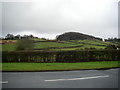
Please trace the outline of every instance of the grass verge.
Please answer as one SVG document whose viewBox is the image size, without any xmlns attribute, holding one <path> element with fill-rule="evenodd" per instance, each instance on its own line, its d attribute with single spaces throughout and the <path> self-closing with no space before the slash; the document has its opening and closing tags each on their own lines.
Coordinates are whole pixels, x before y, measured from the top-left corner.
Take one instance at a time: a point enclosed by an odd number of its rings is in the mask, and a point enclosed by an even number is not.
<svg viewBox="0 0 120 90">
<path fill-rule="evenodd" d="M 119 65 L 120 61 L 102 61 L 98 62 L 87 62 L 71 63 L 2 63 L 2 69 L 0 69 L 2 71 L 50 71 L 65 70 L 78 70 L 93 69 L 107 68 L 111 68 L 120 67 Z"/>
</svg>

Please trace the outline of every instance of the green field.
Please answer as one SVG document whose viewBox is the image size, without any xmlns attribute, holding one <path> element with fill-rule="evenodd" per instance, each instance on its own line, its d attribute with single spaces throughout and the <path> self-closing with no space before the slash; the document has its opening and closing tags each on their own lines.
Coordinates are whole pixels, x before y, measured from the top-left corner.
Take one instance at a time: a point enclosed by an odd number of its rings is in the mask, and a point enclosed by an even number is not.
<svg viewBox="0 0 120 90">
<path fill-rule="evenodd" d="M 69 43 L 63 43 L 51 42 L 38 42 L 40 43 L 35 43 L 35 47 L 33 48 L 43 48 L 56 47 L 68 47 L 73 46 L 80 45 L 82 44 Z"/>
<path fill-rule="evenodd" d="M 92 69 L 107 68 L 111 68 L 120 67 L 119 65 L 120 61 L 119 62 L 117 61 L 103 61 L 99 62 L 87 62 L 71 63 L 2 63 L 2 67 L 1 71 L 45 71 L 54 70 L 52 71 L 57 70 L 79 70 L 88 69 Z"/>
<path fill-rule="evenodd" d="M 81 42 L 87 44 L 92 44 L 103 45 L 110 44 L 110 42 L 105 42 L 98 40 L 80 40 L 77 42 Z"/>
<path fill-rule="evenodd" d="M 32 40 L 37 41 L 44 41 L 46 40 L 35 38 Z"/>
<path fill-rule="evenodd" d="M 5 51 L 12 51 L 16 50 L 16 44 L 5 44 L 3 45 L 2 46 L 2 50 Z"/>
<path fill-rule="evenodd" d="M 47 49 L 56 51 L 59 50 L 80 50 L 88 48 L 103 49 L 109 44 L 112 44 L 109 42 L 105 42 L 97 40 L 73 40 L 69 41 L 62 41 L 56 42 L 58 41 L 54 42 L 48 42 L 50 41 L 42 42 L 36 42 L 34 46 L 34 49 Z M 10 44 L 6 44 L 0 45 L 0 48 L 2 45 L 2 51 L 12 51 L 16 50 L 16 41 L 13 42 L 15 43 Z M 46 40 L 38 39 L 32 39 L 35 41 L 44 41 Z M 50 47 L 56 47 L 54 49 Z M 0 50 L 1 52 L 1 48 Z"/>
</svg>

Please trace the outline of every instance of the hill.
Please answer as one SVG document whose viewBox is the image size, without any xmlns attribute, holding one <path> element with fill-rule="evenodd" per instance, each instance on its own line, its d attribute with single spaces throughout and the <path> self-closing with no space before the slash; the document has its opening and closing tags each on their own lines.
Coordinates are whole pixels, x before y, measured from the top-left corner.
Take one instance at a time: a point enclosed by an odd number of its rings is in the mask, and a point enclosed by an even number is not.
<svg viewBox="0 0 120 90">
<path fill-rule="evenodd" d="M 96 50 L 100 49 L 104 49 L 109 46 L 113 44 L 118 45 L 114 42 L 108 42 L 110 41 L 105 42 L 101 40 L 103 39 L 89 35 L 76 32 L 66 32 L 68 33 L 64 33 L 56 37 L 56 40 L 52 40 L 41 38 L 30 38 L 34 43 L 34 47 L 29 50 L 38 50 L 42 51 L 46 50 L 59 51 L 63 50 L 61 51 L 76 50 L 85 50 L 98 49 Z M 17 39 L 15 40 L 2 40 L 0 46 L 0 48 L 1 46 L 0 51 L 13 51 L 17 50 L 16 45 L 16 44 L 18 40 Z"/>
<path fill-rule="evenodd" d="M 59 35 L 55 38 L 60 41 L 64 41 L 73 40 L 86 40 L 84 39 L 92 40 L 90 39 L 94 40 L 92 39 L 101 40 L 103 39 L 89 35 L 76 32 L 67 32 L 65 33 L 64 33 L 60 35 Z"/>
</svg>

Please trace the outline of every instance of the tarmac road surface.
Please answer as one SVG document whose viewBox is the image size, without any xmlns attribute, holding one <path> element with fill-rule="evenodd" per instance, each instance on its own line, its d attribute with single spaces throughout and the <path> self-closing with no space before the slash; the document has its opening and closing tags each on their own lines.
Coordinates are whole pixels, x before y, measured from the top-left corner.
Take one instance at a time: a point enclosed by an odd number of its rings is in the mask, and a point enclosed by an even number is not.
<svg viewBox="0 0 120 90">
<path fill-rule="evenodd" d="M 110 69 L 106 70 L 87 70 L 69 71 L 63 71 L 45 72 L 3 72 L 2 75 L 2 81 L 0 81 L 1 84 L 2 82 L 2 88 L 118 88 L 118 70 L 120 70 L 120 69 Z"/>
</svg>

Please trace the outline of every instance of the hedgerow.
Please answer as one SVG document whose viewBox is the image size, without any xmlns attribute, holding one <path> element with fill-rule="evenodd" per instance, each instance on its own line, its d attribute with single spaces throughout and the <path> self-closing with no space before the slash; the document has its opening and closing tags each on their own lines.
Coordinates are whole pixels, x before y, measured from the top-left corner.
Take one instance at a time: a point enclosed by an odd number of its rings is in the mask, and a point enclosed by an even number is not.
<svg viewBox="0 0 120 90">
<path fill-rule="evenodd" d="M 57 62 L 83 62 L 98 61 L 119 61 L 120 59 L 120 50 L 89 50 L 79 51 L 75 50 L 77 51 L 10 51 L 12 52 L 4 51 L 2 53 L 2 62 L 36 62 L 45 63 L 52 62 L 50 63 Z"/>
</svg>

